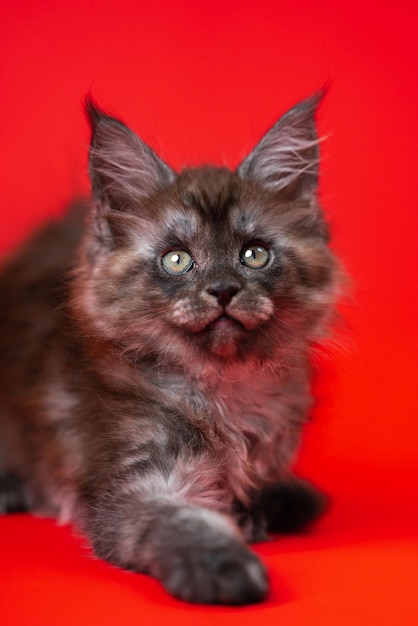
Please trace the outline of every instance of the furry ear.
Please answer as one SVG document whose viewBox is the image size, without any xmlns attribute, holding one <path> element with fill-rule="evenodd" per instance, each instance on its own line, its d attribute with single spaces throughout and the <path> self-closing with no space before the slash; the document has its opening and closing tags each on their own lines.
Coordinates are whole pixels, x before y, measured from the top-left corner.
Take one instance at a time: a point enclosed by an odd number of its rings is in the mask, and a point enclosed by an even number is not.
<svg viewBox="0 0 418 626">
<path fill-rule="evenodd" d="M 316 130 L 315 121 L 315 114 L 318 106 L 324 94 L 320 92 L 314 96 L 303 101 L 291 109 L 276 122 L 237 169 L 238 174 L 243 178 L 253 179 L 265 187 L 274 191 L 284 190 L 290 197 L 311 200 L 317 188 L 319 157 L 319 141 Z"/>
<path fill-rule="evenodd" d="M 104 208 L 118 210 L 140 203 L 141 199 L 150 195 L 160 186 L 167 184 L 173 180 L 175 176 L 174 172 L 155 154 L 151 148 L 119 120 L 106 114 L 98 108 L 89 95 L 85 102 L 85 109 L 91 126 L 91 140 L 89 156 L 89 172 L 94 199 Z"/>
</svg>

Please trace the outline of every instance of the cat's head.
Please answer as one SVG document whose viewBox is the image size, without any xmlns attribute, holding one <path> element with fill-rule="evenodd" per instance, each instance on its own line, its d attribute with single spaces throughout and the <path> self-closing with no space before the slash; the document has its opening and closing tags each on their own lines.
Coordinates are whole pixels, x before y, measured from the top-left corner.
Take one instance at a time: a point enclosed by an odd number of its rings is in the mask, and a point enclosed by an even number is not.
<svg viewBox="0 0 418 626">
<path fill-rule="evenodd" d="M 314 118 L 320 95 L 304 101 L 289 111 L 272 127 L 235 171 L 224 168 L 207 167 L 186 169 L 177 174 L 122 122 L 103 113 L 89 99 L 87 109 L 92 131 L 89 167 L 93 200 L 78 272 L 77 306 L 95 332 L 120 345 L 128 353 L 140 355 L 152 354 L 185 364 L 195 364 L 201 358 L 223 363 L 246 361 L 259 362 L 289 358 L 322 333 L 335 297 L 336 262 L 327 245 L 328 233 L 317 198 L 319 150 Z"/>
</svg>

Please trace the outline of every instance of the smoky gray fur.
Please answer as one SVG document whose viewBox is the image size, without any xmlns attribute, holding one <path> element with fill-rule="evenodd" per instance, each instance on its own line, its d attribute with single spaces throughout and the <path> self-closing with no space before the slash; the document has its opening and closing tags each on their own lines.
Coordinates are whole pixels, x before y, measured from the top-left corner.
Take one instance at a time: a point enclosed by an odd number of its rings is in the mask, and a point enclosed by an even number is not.
<svg viewBox="0 0 418 626">
<path fill-rule="evenodd" d="M 91 200 L 74 207 L 63 220 L 47 225 L 4 265 L 0 279 L 0 489 L 3 512 L 20 504 L 35 512 L 75 524 L 84 532 L 98 556 L 123 568 L 155 575 L 172 595 L 192 602 L 242 604 L 263 600 L 269 587 L 264 566 L 246 545 L 287 520 L 291 523 L 301 501 L 305 507 L 299 525 L 314 519 L 320 510 L 316 493 L 292 475 L 291 467 L 311 405 L 309 359 L 313 344 L 327 337 L 340 287 L 340 268 L 328 245 L 328 231 L 317 197 L 319 147 L 314 118 L 319 96 L 297 106 L 278 121 L 235 171 L 207 166 L 175 172 L 123 123 L 103 113 L 90 99 L 87 104 L 92 133 L 89 168 L 93 192 Z M 192 255 L 193 265 L 185 274 L 173 276 L 166 273 L 160 259 L 167 251 L 181 249 Z M 268 249 L 269 261 L 262 269 L 250 269 L 242 263 L 242 250 L 256 244 Z"/>
</svg>

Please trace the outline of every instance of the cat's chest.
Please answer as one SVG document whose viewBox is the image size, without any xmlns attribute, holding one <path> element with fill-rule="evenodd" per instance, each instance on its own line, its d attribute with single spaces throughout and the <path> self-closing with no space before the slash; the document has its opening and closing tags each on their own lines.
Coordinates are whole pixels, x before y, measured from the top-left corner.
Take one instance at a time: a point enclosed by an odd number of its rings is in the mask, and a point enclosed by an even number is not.
<svg viewBox="0 0 418 626">
<path fill-rule="evenodd" d="M 207 420 L 214 423 L 221 431 L 223 427 L 228 430 L 237 429 L 242 432 L 255 430 L 259 430 L 261 435 L 279 425 L 280 417 L 277 413 L 282 402 L 285 390 L 283 384 L 274 375 L 267 376 L 262 373 L 258 374 L 253 371 L 238 370 L 234 376 L 234 371 L 228 375 L 211 377 L 207 374 L 189 379 L 176 373 L 169 373 L 164 378 L 164 388 L 171 401 L 176 401 L 180 405 L 188 405 L 187 412 L 193 414 L 197 420 Z"/>
<path fill-rule="evenodd" d="M 202 378 L 190 381 L 170 376 L 165 389 L 184 411 L 186 418 L 206 434 L 208 443 L 224 466 L 226 479 L 234 496 L 244 502 L 249 492 L 280 473 L 281 468 L 287 465 L 297 443 L 299 431 L 309 402 L 305 383 L 301 380 L 282 381 L 274 372 L 261 372 L 241 370 L 222 377 L 218 376 L 210 380 Z"/>
</svg>

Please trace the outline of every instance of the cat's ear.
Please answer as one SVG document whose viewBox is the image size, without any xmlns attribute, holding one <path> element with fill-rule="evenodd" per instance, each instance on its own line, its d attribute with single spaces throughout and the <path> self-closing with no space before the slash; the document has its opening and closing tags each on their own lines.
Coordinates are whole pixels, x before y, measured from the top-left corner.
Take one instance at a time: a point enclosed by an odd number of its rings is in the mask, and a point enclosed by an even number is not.
<svg viewBox="0 0 418 626">
<path fill-rule="evenodd" d="M 291 109 L 279 119 L 260 141 L 238 168 L 237 172 L 242 178 L 255 180 L 263 186 L 273 191 L 284 191 L 293 198 L 311 200 L 316 191 L 318 182 L 319 150 L 319 142 L 315 122 L 315 115 L 319 104 L 324 94 L 321 92 L 303 101 Z"/>
<path fill-rule="evenodd" d="M 93 196 L 96 202 L 105 206 L 111 210 L 122 210 L 128 206 L 139 204 L 142 199 L 151 195 L 156 189 L 169 183 L 175 178 L 175 174 L 153 151 L 148 145 L 144 142 L 123 123 L 117 119 L 106 114 L 98 108 L 89 95 L 85 102 L 85 109 L 91 126 L 91 140 L 89 156 L 89 172 L 92 188 Z"/>
</svg>

